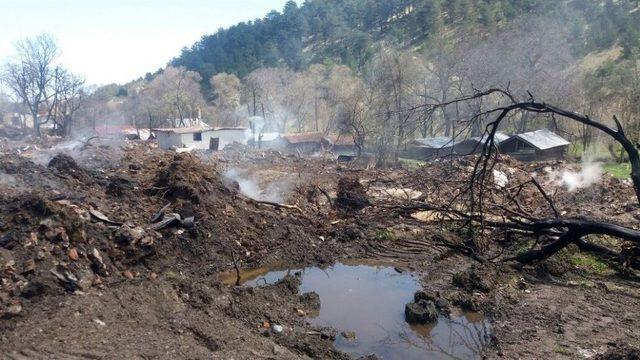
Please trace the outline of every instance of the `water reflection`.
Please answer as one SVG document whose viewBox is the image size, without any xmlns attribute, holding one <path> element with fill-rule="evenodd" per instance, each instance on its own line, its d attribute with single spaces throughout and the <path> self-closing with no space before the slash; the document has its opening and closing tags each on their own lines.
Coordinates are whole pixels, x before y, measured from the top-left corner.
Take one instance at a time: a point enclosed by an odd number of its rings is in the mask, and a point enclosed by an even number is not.
<svg viewBox="0 0 640 360">
<path fill-rule="evenodd" d="M 478 359 L 482 350 L 490 341 L 490 325 L 480 313 L 464 313 L 452 314 L 450 318 L 441 316 L 436 323 L 425 325 L 409 325 L 404 320 L 404 305 L 412 300 L 414 292 L 421 288 L 418 282 L 411 274 L 405 273 L 400 274 L 391 267 L 379 265 L 338 264 L 324 269 L 314 267 L 297 270 L 254 271 L 249 274 L 242 274 L 242 281 L 245 286 L 257 286 L 274 283 L 286 275 L 298 271 L 302 273 L 301 292 L 314 291 L 320 295 L 321 309 L 317 316 L 308 318 L 310 323 L 321 326 L 330 326 L 341 331 L 354 331 L 358 337 L 354 340 L 338 336 L 335 342 L 335 347 L 356 357 L 373 353 L 384 359 Z M 235 273 L 230 283 L 235 283 Z"/>
</svg>

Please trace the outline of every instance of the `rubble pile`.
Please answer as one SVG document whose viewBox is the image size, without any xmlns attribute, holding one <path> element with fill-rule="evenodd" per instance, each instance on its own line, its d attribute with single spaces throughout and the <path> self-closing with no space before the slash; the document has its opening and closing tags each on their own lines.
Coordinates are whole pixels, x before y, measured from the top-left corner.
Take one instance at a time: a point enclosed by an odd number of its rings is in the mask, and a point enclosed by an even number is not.
<svg viewBox="0 0 640 360">
<path fill-rule="evenodd" d="M 56 154 L 47 166 L 37 165 L 24 156 L 6 155 L 0 161 L 0 172 L 12 180 L 0 182 L 0 247 L 3 251 L 0 266 L 0 317 L 11 317 L 21 312 L 41 296 L 92 291 L 125 280 L 153 277 L 160 273 L 174 271 L 205 275 L 232 267 L 232 260 L 239 261 L 244 268 L 287 257 L 300 263 L 326 261 L 337 253 L 329 244 L 325 250 L 312 252 L 319 234 L 327 233 L 325 224 L 289 211 L 261 205 L 244 198 L 225 186 L 215 166 L 205 163 L 192 154 L 170 154 L 140 145 L 126 149 L 123 157 L 110 165 L 115 170 L 108 172 L 100 168 L 87 168 L 67 154 Z M 87 151 L 105 151 L 99 147 Z"/>
</svg>

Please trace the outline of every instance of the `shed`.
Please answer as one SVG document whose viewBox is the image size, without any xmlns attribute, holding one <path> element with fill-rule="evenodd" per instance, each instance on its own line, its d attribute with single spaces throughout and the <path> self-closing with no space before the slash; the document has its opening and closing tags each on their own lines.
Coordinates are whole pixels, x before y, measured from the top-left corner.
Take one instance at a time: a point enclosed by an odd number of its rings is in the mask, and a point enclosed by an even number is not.
<svg viewBox="0 0 640 360">
<path fill-rule="evenodd" d="M 540 130 L 514 135 L 500 144 L 500 151 L 522 161 L 539 161 L 546 160 L 563 159 L 565 155 L 570 142 L 553 132 L 547 129 Z"/>
<path fill-rule="evenodd" d="M 351 156 L 356 155 L 357 151 L 355 141 L 353 136 L 349 134 L 331 134 L 324 137 L 323 142 L 326 148 L 331 149 L 332 152 L 339 155 L 346 155 Z"/>
<path fill-rule="evenodd" d="M 481 152 L 485 143 L 488 139 L 488 135 L 484 134 L 483 136 L 473 137 L 459 142 L 454 145 L 454 150 L 457 154 L 464 155 L 476 154 Z M 494 142 L 497 147 L 504 141 L 511 137 L 501 132 L 496 132 L 494 136 Z"/>
<path fill-rule="evenodd" d="M 404 155 L 404 157 L 421 160 L 430 160 L 438 157 L 452 154 L 454 151 L 454 146 L 456 143 L 455 139 L 450 137 L 434 137 L 430 138 L 415 139 L 407 145 L 407 149 Z"/>
<path fill-rule="evenodd" d="M 285 143 L 286 149 L 292 151 L 298 151 L 302 153 L 313 153 L 321 150 L 322 147 L 323 135 L 321 132 L 308 132 L 306 133 L 292 133 L 281 135 Z"/>
</svg>

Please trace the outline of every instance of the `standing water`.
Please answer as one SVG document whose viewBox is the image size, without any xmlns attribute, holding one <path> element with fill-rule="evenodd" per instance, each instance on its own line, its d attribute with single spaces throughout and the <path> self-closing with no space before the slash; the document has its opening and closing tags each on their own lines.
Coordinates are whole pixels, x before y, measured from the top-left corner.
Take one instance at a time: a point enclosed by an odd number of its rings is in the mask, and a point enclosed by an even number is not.
<svg viewBox="0 0 640 360">
<path fill-rule="evenodd" d="M 337 349 L 357 357 L 372 354 L 384 359 L 479 359 L 481 351 L 490 341 L 490 326 L 481 314 L 473 313 L 464 313 L 452 314 L 450 318 L 441 315 L 436 323 L 425 325 L 410 325 L 404 321 L 404 308 L 406 303 L 412 301 L 414 293 L 422 288 L 412 275 L 395 271 L 393 267 L 337 264 L 325 269 L 314 267 L 298 270 L 302 272 L 301 292 L 315 291 L 320 297 L 321 308 L 318 315 L 308 320 L 313 325 L 333 327 L 340 332 L 355 332 L 356 340 L 350 340 L 341 335 L 337 337 L 334 344 Z M 246 286 L 257 286 L 274 283 L 295 270 L 287 271 L 257 272 L 243 279 Z"/>
</svg>

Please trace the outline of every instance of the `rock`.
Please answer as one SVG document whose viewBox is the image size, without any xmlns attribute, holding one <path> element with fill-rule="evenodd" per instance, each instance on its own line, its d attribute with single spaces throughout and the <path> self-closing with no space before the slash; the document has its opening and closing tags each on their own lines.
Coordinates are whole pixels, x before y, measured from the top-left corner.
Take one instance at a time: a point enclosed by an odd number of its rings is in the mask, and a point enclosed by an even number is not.
<svg viewBox="0 0 640 360">
<path fill-rule="evenodd" d="M 271 325 L 271 329 L 274 333 L 278 334 L 283 332 L 284 330 L 283 326 L 275 324 L 273 324 Z"/>
<path fill-rule="evenodd" d="M 342 333 L 341 331 L 341 336 L 345 338 L 346 340 L 351 342 L 357 340 L 357 336 L 355 332 L 353 331 L 343 331 Z"/>
<path fill-rule="evenodd" d="M 319 310 L 320 308 L 320 297 L 318 293 L 311 291 L 313 292 L 308 292 L 301 295 L 300 296 L 300 301 L 305 304 L 305 308 L 315 310 Z"/>
<path fill-rule="evenodd" d="M 0 247 L 0 270 L 2 270 L 13 267 L 15 263 L 12 253 L 8 250 Z"/>
<path fill-rule="evenodd" d="M 134 244 L 138 242 L 143 238 L 145 234 L 145 230 L 140 227 L 136 227 L 132 228 L 128 226 L 124 225 L 117 230 L 115 237 L 115 241 L 119 244 L 127 245 L 130 244 Z"/>
<path fill-rule="evenodd" d="M 31 274 L 35 272 L 36 268 L 35 260 L 34 259 L 30 259 L 26 261 L 25 262 L 23 268 L 22 274 L 24 275 Z"/>
<path fill-rule="evenodd" d="M 18 303 L 9 305 L 6 311 L 3 315 L 4 318 L 11 318 L 17 316 L 22 312 L 22 308 L 21 304 Z"/>
<path fill-rule="evenodd" d="M 130 279 L 130 280 L 135 278 L 135 276 L 130 270 L 126 270 L 124 271 L 123 271 L 122 275 L 128 279 Z"/>
<path fill-rule="evenodd" d="M 406 304 L 405 309 L 405 320 L 409 323 L 427 323 L 436 321 L 438 317 L 438 311 L 433 301 L 429 300 L 420 300 L 417 302 L 413 302 Z"/>
<path fill-rule="evenodd" d="M 302 309 L 296 309 L 296 314 L 301 317 L 304 317 L 306 314 L 306 312 Z"/>
<path fill-rule="evenodd" d="M 100 326 L 106 326 L 106 323 L 105 322 L 97 318 L 92 321 Z"/>
<path fill-rule="evenodd" d="M 85 291 L 89 289 L 93 286 L 95 276 L 92 271 L 87 269 L 84 269 L 77 272 L 78 283 L 78 287 L 82 290 Z"/>
<path fill-rule="evenodd" d="M 101 275 L 106 276 L 107 275 L 106 270 L 106 266 L 100 253 L 96 248 L 94 248 L 89 252 L 88 257 L 89 259 L 92 263 L 94 270 L 97 273 Z"/>
<path fill-rule="evenodd" d="M 70 248 L 67 254 L 70 260 L 75 261 L 76 261 L 79 259 L 79 255 L 77 249 L 75 248 Z"/>
<path fill-rule="evenodd" d="M 326 328 L 322 330 L 320 335 L 322 339 L 334 341 L 336 339 L 337 331 L 334 329 L 328 328 Z"/>
<path fill-rule="evenodd" d="M 60 283 L 66 290 L 71 291 L 75 291 L 78 287 L 78 283 L 79 279 L 68 269 L 61 265 L 57 265 L 57 266 L 49 271 L 57 278 Z"/>
</svg>

